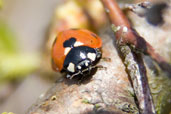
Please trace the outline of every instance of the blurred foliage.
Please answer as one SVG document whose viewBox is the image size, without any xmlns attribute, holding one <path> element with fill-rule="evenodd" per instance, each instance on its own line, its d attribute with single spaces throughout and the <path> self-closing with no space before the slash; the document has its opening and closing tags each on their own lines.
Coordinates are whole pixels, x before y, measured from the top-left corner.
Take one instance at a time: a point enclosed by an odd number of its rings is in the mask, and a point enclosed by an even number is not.
<svg viewBox="0 0 171 114">
<path fill-rule="evenodd" d="M 14 33 L 6 23 L 0 20 L 0 75 L 0 82 L 9 80 L 14 79 L 25 76 L 29 73 L 38 68 L 39 62 L 39 56 L 34 54 L 22 53 L 18 52 L 17 49 L 19 48 L 17 43 L 15 34 Z"/>
<path fill-rule="evenodd" d="M 1 114 L 14 114 L 16 113 L 10 112 L 4 112 Z"/>
<path fill-rule="evenodd" d="M 16 45 L 16 39 L 14 34 L 10 28 L 9 28 L 7 24 L 4 24 L 6 23 L 0 20 L 0 55 L 4 53 L 15 53 L 16 51 L 17 46 L 16 48 L 17 43 Z"/>
<path fill-rule="evenodd" d="M 0 0 L 0 8 L 2 8 L 3 4 L 3 0 Z"/>
<path fill-rule="evenodd" d="M 164 72 L 160 71 L 159 75 L 155 76 L 152 72 L 151 74 L 149 78 L 150 78 L 150 83 L 149 81 L 151 91 L 153 98 L 155 105 L 156 103 L 156 108 L 157 114 L 169 114 L 167 113 L 171 112 L 171 85 L 170 79 L 168 78 Z"/>
<path fill-rule="evenodd" d="M 39 59 L 38 61 L 38 56 L 37 56 L 33 54 L 6 54 L 8 55 L 1 56 L 0 59 L 0 82 L 6 80 L 10 80 L 22 77 L 34 70 L 38 67 Z"/>
</svg>

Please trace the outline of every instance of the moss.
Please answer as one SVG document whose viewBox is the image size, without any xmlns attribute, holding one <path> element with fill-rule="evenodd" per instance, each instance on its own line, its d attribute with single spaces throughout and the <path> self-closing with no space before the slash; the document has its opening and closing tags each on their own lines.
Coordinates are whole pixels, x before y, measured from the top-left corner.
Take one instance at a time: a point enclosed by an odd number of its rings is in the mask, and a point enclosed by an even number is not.
<svg viewBox="0 0 171 114">
<path fill-rule="evenodd" d="M 0 8 L 2 8 L 3 4 L 3 0 L 0 0 Z"/>
<path fill-rule="evenodd" d="M 160 71 L 159 70 L 159 74 L 157 75 L 151 70 L 147 69 L 148 71 L 149 83 L 152 95 L 154 102 L 156 108 L 157 114 L 169 114 L 167 113 L 171 112 L 171 101 L 170 103 L 171 99 L 171 84 L 170 80 L 166 75 L 164 72 Z"/>
<path fill-rule="evenodd" d="M 97 109 L 101 107 L 99 104 L 95 104 L 95 108 Z"/>
<path fill-rule="evenodd" d="M 112 23 L 111 27 L 114 32 L 115 33 L 120 30 L 120 26 L 116 26 L 113 24 Z"/>
<path fill-rule="evenodd" d="M 132 114 L 139 114 L 139 112 L 136 106 L 134 106 L 134 105 L 127 102 L 119 101 L 121 100 L 116 100 L 115 102 L 115 106 L 119 109 L 120 109 L 125 112 Z"/>
<path fill-rule="evenodd" d="M 37 68 L 39 67 L 40 63 L 40 56 L 36 54 L 34 54 L 20 53 L 18 50 L 18 43 L 16 39 L 16 35 L 10 27 L 4 21 L 0 20 L 0 75 L 0 83 L 2 82 L 9 81 L 15 79 L 20 79 L 20 78 L 25 76 L 29 73 L 33 71 Z"/>
<path fill-rule="evenodd" d="M 1 114 L 14 114 L 16 113 L 10 112 L 4 112 Z"/>
<path fill-rule="evenodd" d="M 90 101 L 88 99 L 84 99 L 83 98 L 82 103 L 89 104 L 90 104 Z"/>
</svg>

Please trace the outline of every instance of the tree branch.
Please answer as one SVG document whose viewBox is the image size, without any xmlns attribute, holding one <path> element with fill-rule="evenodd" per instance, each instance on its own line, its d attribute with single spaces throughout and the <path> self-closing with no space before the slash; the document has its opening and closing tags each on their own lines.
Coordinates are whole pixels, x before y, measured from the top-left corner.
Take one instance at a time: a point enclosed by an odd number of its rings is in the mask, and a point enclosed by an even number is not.
<svg viewBox="0 0 171 114">
<path fill-rule="evenodd" d="M 124 15 L 117 4 L 115 0 L 101 0 L 108 14 L 112 24 L 113 24 L 113 30 L 115 33 L 116 38 L 117 42 L 117 45 L 121 54 L 123 58 L 124 63 L 131 78 L 131 79 L 136 96 L 138 100 L 140 112 L 143 114 L 155 114 L 155 110 L 150 91 L 147 79 L 146 71 L 141 54 L 136 53 L 132 51 L 131 52 L 131 47 L 127 44 L 131 44 L 136 49 L 142 50 L 141 51 L 148 54 L 152 56 L 152 58 L 156 60 L 159 63 L 162 58 L 157 54 L 154 51 L 154 50 L 151 45 L 146 42 L 143 38 L 138 35 L 134 29 L 133 30 L 128 20 Z"/>
<path fill-rule="evenodd" d="M 170 76 L 171 72 L 169 69 L 171 69 L 171 65 L 167 63 L 165 59 L 157 53 L 155 51 L 151 45 L 147 42 L 146 43 L 145 39 L 140 36 L 139 35 L 131 26 L 128 20 L 124 15 L 117 4 L 115 0 L 101 0 L 106 10 L 106 11 L 109 15 L 109 17 L 113 25 L 114 24 L 117 28 L 118 29 L 115 33 L 117 41 L 118 40 L 122 39 L 122 43 L 127 44 L 127 43 L 132 45 L 135 49 L 144 53 L 144 54 L 148 54 L 152 59 L 158 63 L 162 70 L 166 71 Z M 125 31 L 123 35 L 123 30 Z"/>
</svg>

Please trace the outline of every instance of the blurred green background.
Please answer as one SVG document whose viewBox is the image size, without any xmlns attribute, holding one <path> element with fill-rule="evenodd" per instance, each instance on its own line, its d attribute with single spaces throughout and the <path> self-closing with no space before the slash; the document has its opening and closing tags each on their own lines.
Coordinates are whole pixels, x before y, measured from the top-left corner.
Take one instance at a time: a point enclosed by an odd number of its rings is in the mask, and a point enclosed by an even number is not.
<svg viewBox="0 0 171 114">
<path fill-rule="evenodd" d="M 41 62 L 44 58 L 45 42 L 47 39 L 49 27 L 54 13 L 55 8 L 59 2 L 58 0 L 49 0 L 51 1 L 45 0 L 0 0 L 0 114 L 3 112 L 12 112 L 16 114 L 23 114 L 36 100 L 42 93 L 46 92 L 48 88 L 52 85 L 53 81 L 47 78 L 42 78 L 40 72 L 43 72 L 42 68 L 42 64 Z"/>
</svg>

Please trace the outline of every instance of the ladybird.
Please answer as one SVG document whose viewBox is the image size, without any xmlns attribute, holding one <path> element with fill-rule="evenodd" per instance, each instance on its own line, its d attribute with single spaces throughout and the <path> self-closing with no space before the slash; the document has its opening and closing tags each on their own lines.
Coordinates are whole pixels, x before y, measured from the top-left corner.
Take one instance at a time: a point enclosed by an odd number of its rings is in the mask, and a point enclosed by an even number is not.
<svg viewBox="0 0 171 114">
<path fill-rule="evenodd" d="M 90 73 L 94 67 L 95 68 L 97 63 L 100 59 L 102 55 L 101 50 L 102 43 L 101 38 L 92 32 L 89 31 L 84 29 L 70 29 L 59 32 L 59 33 L 53 44 L 52 49 L 52 66 L 55 71 L 59 71 L 61 72 L 63 71 L 67 73 L 67 78 L 68 78 L 72 79 L 73 77 L 78 75 L 83 76 L 90 74 Z"/>
</svg>

